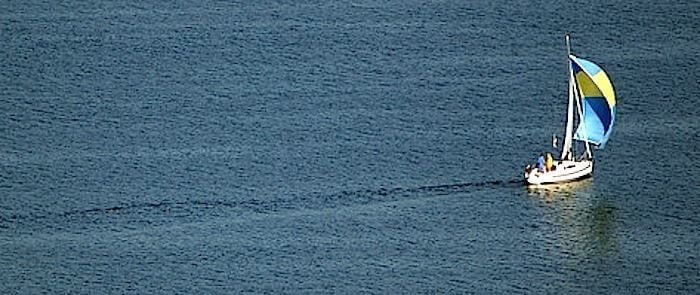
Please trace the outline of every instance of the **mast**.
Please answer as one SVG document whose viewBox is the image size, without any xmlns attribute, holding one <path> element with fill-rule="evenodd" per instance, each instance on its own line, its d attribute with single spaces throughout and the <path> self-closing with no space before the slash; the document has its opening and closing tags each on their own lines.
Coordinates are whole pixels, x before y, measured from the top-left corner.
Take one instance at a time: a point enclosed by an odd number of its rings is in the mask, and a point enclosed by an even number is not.
<svg viewBox="0 0 700 295">
<path fill-rule="evenodd" d="M 569 77 L 568 84 L 568 96 L 567 115 L 564 142 L 562 147 L 562 151 L 560 157 L 561 160 L 572 160 L 574 155 L 572 142 L 573 142 L 574 101 L 574 91 L 575 93 L 573 72 L 570 57 L 570 44 L 569 35 L 567 34 L 564 36 L 566 37 L 567 59 L 567 76 Z"/>
</svg>

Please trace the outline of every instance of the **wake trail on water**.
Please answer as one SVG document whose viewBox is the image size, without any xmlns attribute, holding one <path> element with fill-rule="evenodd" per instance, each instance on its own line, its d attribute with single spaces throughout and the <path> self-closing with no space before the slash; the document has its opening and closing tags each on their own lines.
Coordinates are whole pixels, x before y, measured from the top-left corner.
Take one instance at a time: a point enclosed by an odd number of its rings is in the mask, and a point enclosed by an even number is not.
<svg viewBox="0 0 700 295">
<path fill-rule="evenodd" d="M 404 200 L 457 194 L 486 189 L 515 188 L 522 186 L 522 179 L 504 179 L 500 180 L 490 180 L 438 185 L 434 185 L 406 188 L 387 188 L 359 190 L 351 190 L 328 194 L 321 193 L 295 194 L 264 199 L 258 198 L 235 200 L 199 200 L 147 202 L 86 209 L 44 214 L 0 216 L 0 229 L 7 229 L 11 224 L 44 223 L 42 224 L 64 221 L 72 222 L 85 218 L 92 220 L 107 219 L 118 216 L 144 219 L 155 218 L 175 218 L 185 216 L 194 217 L 204 215 L 210 210 L 229 210 L 244 213 L 270 214 L 287 211 L 302 210 L 318 210 L 399 201 Z"/>
</svg>

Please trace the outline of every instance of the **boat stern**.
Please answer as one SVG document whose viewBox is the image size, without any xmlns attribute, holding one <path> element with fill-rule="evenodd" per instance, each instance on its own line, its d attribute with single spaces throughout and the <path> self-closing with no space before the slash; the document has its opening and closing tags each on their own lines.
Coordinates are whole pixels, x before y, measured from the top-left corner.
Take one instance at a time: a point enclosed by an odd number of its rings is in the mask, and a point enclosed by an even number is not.
<svg viewBox="0 0 700 295">
<path fill-rule="evenodd" d="M 525 183 L 529 185 L 536 185 L 541 183 L 541 181 L 539 175 L 540 173 L 537 171 L 536 166 L 532 165 L 527 165 L 524 170 L 523 174 Z"/>
</svg>

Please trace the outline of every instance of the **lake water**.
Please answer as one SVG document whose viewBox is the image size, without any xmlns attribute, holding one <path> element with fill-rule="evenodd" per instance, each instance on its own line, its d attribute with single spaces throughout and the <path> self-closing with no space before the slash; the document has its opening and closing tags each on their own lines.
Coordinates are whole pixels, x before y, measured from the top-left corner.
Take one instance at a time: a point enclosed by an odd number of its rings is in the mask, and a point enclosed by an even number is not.
<svg viewBox="0 0 700 295">
<path fill-rule="evenodd" d="M 593 1 L 589 3 L 534 1 L 262 1 L 209 1 L 86 1 L 63 3 L 48 1 L 13 1 L 0 4 L 0 289 L 4 293 L 511 293 L 695 293 L 700 287 L 700 73 L 700 1 Z M 522 168 L 550 146 L 551 133 L 563 133 L 567 91 L 564 36 L 571 32 L 573 53 L 601 64 L 609 73 L 617 90 L 618 114 L 611 140 L 604 150 L 597 151 L 594 178 L 566 186 L 529 190 L 521 183 Z"/>
</svg>

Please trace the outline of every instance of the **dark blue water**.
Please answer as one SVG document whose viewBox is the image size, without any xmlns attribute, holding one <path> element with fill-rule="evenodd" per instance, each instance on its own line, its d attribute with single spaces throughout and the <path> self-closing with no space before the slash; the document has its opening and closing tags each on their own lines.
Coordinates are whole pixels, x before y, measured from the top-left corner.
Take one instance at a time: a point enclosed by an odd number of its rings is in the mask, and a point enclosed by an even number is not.
<svg viewBox="0 0 700 295">
<path fill-rule="evenodd" d="M 700 131 L 700 73 L 700 3 L 693 1 L 595 1 L 588 3 L 481 1 L 276 1 L 218 2 L 176 1 L 149 3 L 113 1 L 62 3 L 35 1 L 0 3 L 0 290 L 4 293 L 327 293 L 694 293 L 700 288 Z M 522 167 L 549 146 L 551 133 L 562 133 L 566 98 L 566 74 L 564 33 L 571 33 L 574 53 L 599 63 L 609 72 L 618 93 L 618 118 L 607 149 L 598 152 L 594 178 L 568 186 L 527 190 L 520 181 Z"/>
</svg>

